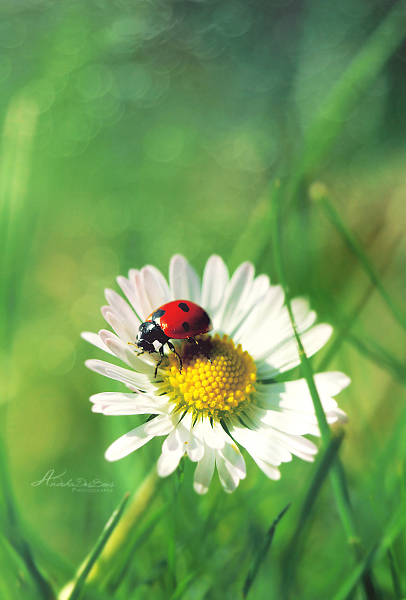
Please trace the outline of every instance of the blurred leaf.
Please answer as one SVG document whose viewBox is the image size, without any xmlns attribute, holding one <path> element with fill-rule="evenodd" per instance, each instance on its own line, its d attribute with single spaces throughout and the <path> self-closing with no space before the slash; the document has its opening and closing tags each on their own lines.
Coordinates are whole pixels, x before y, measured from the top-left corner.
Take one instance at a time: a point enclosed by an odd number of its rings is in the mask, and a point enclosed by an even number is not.
<svg viewBox="0 0 406 600">
<path fill-rule="evenodd" d="M 380 293 L 392 314 L 401 326 L 406 330 L 406 315 L 401 311 L 388 292 L 381 278 L 359 242 L 355 236 L 350 230 L 338 212 L 332 201 L 331 197 L 324 185 L 316 182 L 310 189 L 310 197 L 315 201 L 320 202 L 333 225 L 335 226 L 349 248 L 358 259 L 372 282 Z"/>
<path fill-rule="evenodd" d="M 265 536 L 262 546 L 260 547 L 246 578 L 243 589 L 243 598 L 246 598 L 257 576 L 260 567 L 269 551 L 273 539 L 275 534 L 276 528 L 280 521 L 289 509 L 292 504 L 288 504 L 280 513 L 274 521 Z"/>
<path fill-rule="evenodd" d="M 284 594 L 287 594 L 290 586 L 293 582 L 293 576 L 299 543 L 302 533 L 311 517 L 313 508 L 322 486 L 326 478 L 329 474 L 337 455 L 344 437 L 344 431 L 341 431 L 338 436 L 334 436 L 331 440 L 321 458 L 318 462 L 309 487 L 303 502 L 300 512 L 299 520 L 293 536 L 285 552 L 286 559 L 284 562 L 284 569 L 285 575 L 282 583 L 284 590 Z"/>
<path fill-rule="evenodd" d="M 339 135 L 353 107 L 393 53 L 406 36 L 406 4 L 405 0 L 399 0 L 361 48 L 342 76 L 334 86 L 305 135 L 304 150 L 296 166 L 292 169 L 293 175 L 290 179 L 287 196 L 288 200 L 293 198 L 306 178 L 312 175 Z"/>
<path fill-rule="evenodd" d="M 87 578 L 92 568 L 95 564 L 97 560 L 118 523 L 122 515 L 129 497 L 128 492 L 110 518 L 91 552 L 83 564 L 74 582 L 66 586 L 60 593 L 58 597 L 61 600 L 78 600 L 83 592 Z"/>
</svg>

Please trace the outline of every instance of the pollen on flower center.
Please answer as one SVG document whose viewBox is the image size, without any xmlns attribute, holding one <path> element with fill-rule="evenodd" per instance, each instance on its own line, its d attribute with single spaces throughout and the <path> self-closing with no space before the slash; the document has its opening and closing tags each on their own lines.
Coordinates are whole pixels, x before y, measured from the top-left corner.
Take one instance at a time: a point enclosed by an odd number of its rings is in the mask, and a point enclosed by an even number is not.
<svg viewBox="0 0 406 600">
<path fill-rule="evenodd" d="M 180 352 L 183 364 L 182 372 L 179 371 L 179 365 L 175 356 L 170 354 L 164 386 L 166 393 L 176 402 L 178 410 L 186 410 L 198 415 L 210 416 L 217 421 L 224 416 L 239 412 L 243 404 L 250 401 L 250 396 L 253 390 L 256 379 L 256 367 L 253 359 L 239 344 L 236 348 L 232 340 L 226 334 L 221 338 L 217 333 L 214 337 L 206 336 L 199 336 L 197 345 L 193 345 L 184 339 Z"/>
</svg>

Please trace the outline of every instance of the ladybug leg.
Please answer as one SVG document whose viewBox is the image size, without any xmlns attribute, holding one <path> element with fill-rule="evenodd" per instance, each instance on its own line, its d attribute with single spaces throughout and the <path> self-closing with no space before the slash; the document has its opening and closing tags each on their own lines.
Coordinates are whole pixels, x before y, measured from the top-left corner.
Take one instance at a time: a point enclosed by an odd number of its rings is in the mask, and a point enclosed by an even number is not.
<svg viewBox="0 0 406 600">
<path fill-rule="evenodd" d="M 200 348 L 209 362 L 210 363 L 212 362 L 205 348 L 204 344 L 199 343 L 199 342 L 192 337 L 188 338 L 187 337 L 188 342 L 197 346 Z"/>
<path fill-rule="evenodd" d="M 181 373 L 182 369 L 182 359 L 180 355 L 177 352 L 173 344 L 169 341 L 167 343 L 170 350 L 174 352 L 174 353 L 177 357 L 179 361 L 179 370 Z"/>
<path fill-rule="evenodd" d="M 163 346 L 163 344 L 159 349 L 159 358 L 157 362 L 154 374 L 154 378 L 156 378 L 157 374 L 157 371 L 162 362 L 164 357 Z"/>
</svg>

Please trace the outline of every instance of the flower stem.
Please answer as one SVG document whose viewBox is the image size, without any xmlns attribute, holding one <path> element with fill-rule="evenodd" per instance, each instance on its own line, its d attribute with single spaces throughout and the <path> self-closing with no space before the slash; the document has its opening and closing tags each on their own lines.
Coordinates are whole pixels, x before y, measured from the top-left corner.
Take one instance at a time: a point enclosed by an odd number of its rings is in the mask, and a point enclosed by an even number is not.
<svg viewBox="0 0 406 600">
<path fill-rule="evenodd" d="M 297 342 L 303 374 L 307 382 L 312 399 L 322 439 L 323 445 L 328 446 L 332 436 L 315 383 L 311 364 L 305 352 L 297 329 L 291 304 L 289 290 L 287 285 L 281 250 L 282 246 L 280 216 L 283 193 L 274 196 L 273 208 L 272 234 L 274 257 L 276 267 L 280 282 L 285 292 L 286 302 L 294 333 Z M 341 462 L 337 458 L 332 464 L 329 473 L 338 511 L 349 543 L 354 550 L 357 563 L 359 559 L 359 550 L 357 546 L 360 541 L 357 535 L 352 510 L 350 503 L 346 478 Z M 362 575 L 363 584 L 368 598 L 376 596 L 370 594 L 373 584 L 370 573 L 367 569 Z"/>
<path fill-rule="evenodd" d="M 95 553 L 93 549 L 78 571 L 78 575 L 74 581 L 68 583 L 59 594 L 58 600 L 70 600 L 75 583 L 86 569 L 86 585 L 90 585 L 94 588 L 104 591 L 108 589 L 111 582 L 115 581 L 117 572 L 122 572 L 122 565 L 128 563 L 128 557 L 134 545 L 134 534 L 144 516 L 150 507 L 163 480 L 158 476 L 155 465 L 128 502 L 126 510 L 122 513 L 121 509 L 115 513 L 119 516 L 114 519 L 114 528 L 110 528 L 108 534 L 104 539 L 101 551 L 97 555 L 96 560 L 92 561 L 90 570 L 89 567 L 89 557 Z"/>
</svg>

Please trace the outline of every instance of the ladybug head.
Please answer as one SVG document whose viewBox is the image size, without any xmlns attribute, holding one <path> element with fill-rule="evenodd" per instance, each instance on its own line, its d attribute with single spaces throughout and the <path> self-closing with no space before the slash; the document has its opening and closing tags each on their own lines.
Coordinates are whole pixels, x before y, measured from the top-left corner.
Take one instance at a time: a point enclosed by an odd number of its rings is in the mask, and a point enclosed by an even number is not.
<svg viewBox="0 0 406 600">
<path fill-rule="evenodd" d="M 160 347 L 167 343 L 169 339 L 158 324 L 153 322 L 145 322 L 140 325 L 137 335 L 136 341 L 136 345 L 141 349 L 146 352 L 153 353 L 158 351 Z"/>
</svg>

